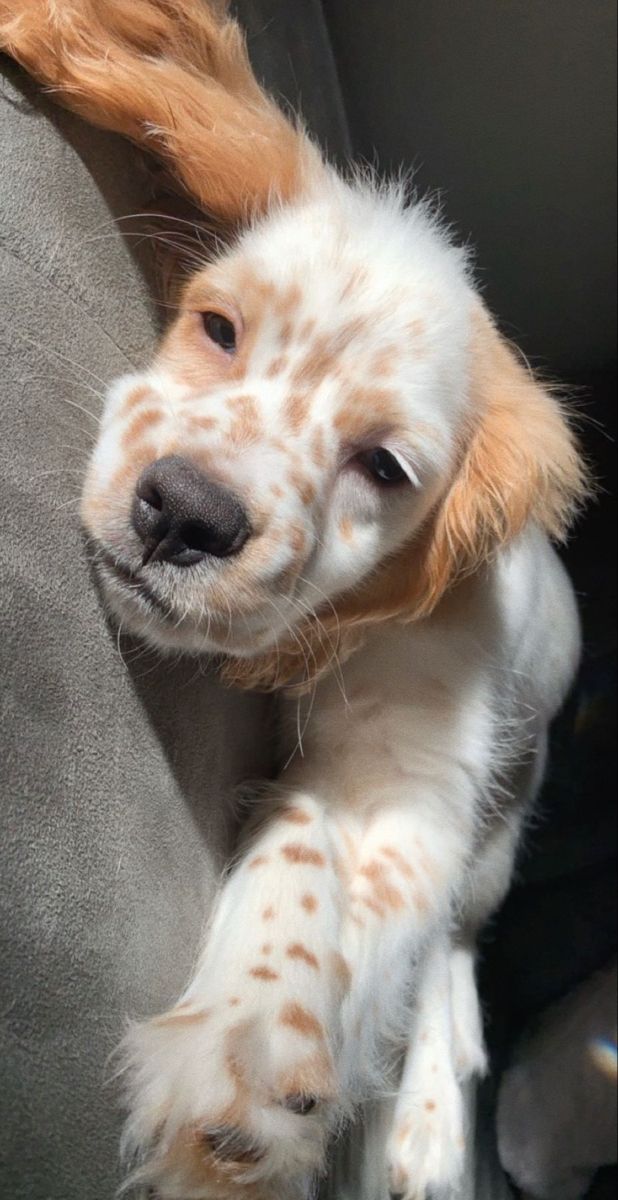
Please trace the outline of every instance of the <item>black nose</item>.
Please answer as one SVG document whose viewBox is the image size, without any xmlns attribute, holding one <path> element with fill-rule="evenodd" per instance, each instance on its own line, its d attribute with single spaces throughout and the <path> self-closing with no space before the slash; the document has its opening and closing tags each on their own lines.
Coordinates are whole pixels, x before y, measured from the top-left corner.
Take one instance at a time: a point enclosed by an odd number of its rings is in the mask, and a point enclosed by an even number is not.
<svg viewBox="0 0 618 1200">
<path fill-rule="evenodd" d="M 180 456 L 169 456 L 152 463 L 142 474 L 136 486 L 132 514 L 132 523 L 144 546 L 143 562 L 164 561 L 180 566 L 189 566 L 210 555 L 220 558 L 237 553 L 248 539 L 250 528 L 247 513 L 236 496 L 208 478 L 194 463 Z"/>
</svg>

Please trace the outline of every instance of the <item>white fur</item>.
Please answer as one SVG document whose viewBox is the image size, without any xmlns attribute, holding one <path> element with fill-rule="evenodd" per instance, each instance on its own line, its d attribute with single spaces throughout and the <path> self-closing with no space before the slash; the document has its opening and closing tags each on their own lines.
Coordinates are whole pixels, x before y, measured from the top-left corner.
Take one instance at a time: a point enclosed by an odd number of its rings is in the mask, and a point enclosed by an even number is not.
<svg viewBox="0 0 618 1200">
<path fill-rule="evenodd" d="M 181 1157 L 171 1168 L 165 1154 L 190 1130 L 212 1131 L 235 1146 L 226 1112 L 242 1079 L 242 1146 L 259 1150 L 259 1161 L 229 1179 L 239 1198 L 250 1183 L 259 1199 L 309 1196 L 330 1139 L 360 1104 L 365 1112 L 402 1084 L 395 1112 L 378 1104 L 367 1165 L 354 1200 L 384 1200 L 389 1183 L 408 1200 L 455 1196 L 464 1158 L 462 1084 L 487 1068 L 473 967 L 475 935 L 507 891 L 523 822 L 542 774 L 548 725 L 562 702 L 578 659 L 579 633 L 572 589 L 545 536 L 532 526 L 421 623 L 374 626 L 360 651 L 322 678 L 309 696 L 287 703 L 279 785 L 259 802 L 238 864 L 222 888 L 197 970 L 181 1002 L 190 1006 L 134 1030 L 127 1040 L 130 1104 L 127 1140 L 162 1200 L 216 1200 L 223 1193 L 213 1184 L 191 1185 Z M 139 549 L 128 519 L 130 494 L 105 494 L 122 454 L 123 400 L 138 383 L 147 385 L 162 407 L 157 454 L 174 447 L 194 453 L 249 506 L 263 502 L 273 482 L 282 486 L 270 526 L 284 533 L 252 577 L 253 607 L 238 606 L 233 564 L 204 564 L 180 574 L 164 563 L 144 569 L 178 620 L 165 622 L 107 570 L 105 581 L 111 606 L 127 625 L 158 645 L 249 656 L 272 646 L 322 601 L 358 584 L 423 523 L 452 469 L 459 433 L 472 408 L 471 322 L 478 302 L 462 256 L 422 208 L 405 209 L 399 194 L 343 184 L 333 177 L 317 197 L 275 214 L 244 236 L 215 269 L 218 289 L 228 296 L 247 267 L 279 291 L 295 283 L 303 291 L 298 321 L 313 320 L 318 334 L 342 319 L 371 318 L 337 363 L 358 383 L 379 384 L 366 375 L 378 350 L 395 345 L 389 385 L 402 397 L 402 421 L 381 442 L 409 463 L 410 486 L 399 496 L 386 496 L 349 470 L 333 421 L 342 388 L 335 373 L 320 381 L 305 425 L 281 443 L 282 412 L 295 368 L 307 348 L 302 336 L 289 347 L 287 369 L 275 380 L 267 376 L 279 338 L 277 321 L 266 319 L 242 382 L 195 389 L 178 378 L 162 353 L 151 372 L 124 382 L 112 395 L 87 487 L 106 503 L 84 510 L 93 536 L 140 575 Z M 263 424 L 259 441 L 231 445 L 226 403 L 247 389 L 257 399 Z M 329 456 L 324 468 L 309 467 L 318 499 L 304 507 L 288 478 L 289 456 L 308 464 L 310 436 L 320 428 Z M 306 1068 L 319 1049 L 322 1057 L 312 1089 L 318 1106 L 305 1116 L 286 1110 L 284 1078 Z M 292 559 L 285 533 L 295 523 L 305 535 L 308 549 L 292 591 L 282 592 L 279 580 Z M 216 429 L 189 435 L 191 413 L 215 417 Z M 291 1005 L 310 1015 L 316 1026 L 281 1021 Z M 220 627 L 214 598 L 223 588 L 229 611 Z M 343 301 L 342 286 L 359 270 L 360 285 Z M 343 956 L 352 980 L 347 989 L 336 954 Z M 422 353 L 409 333 L 421 321 Z M 338 533 L 344 517 L 352 529 L 347 541 Z"/>
</svg>

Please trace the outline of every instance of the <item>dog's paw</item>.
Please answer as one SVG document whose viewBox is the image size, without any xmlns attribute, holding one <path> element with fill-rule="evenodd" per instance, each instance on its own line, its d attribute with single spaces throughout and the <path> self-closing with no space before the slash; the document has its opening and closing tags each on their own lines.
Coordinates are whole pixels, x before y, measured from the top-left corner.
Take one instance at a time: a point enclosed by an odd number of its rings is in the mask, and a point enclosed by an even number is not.
<svg viewBox="0 0 618 1200">
<path fill-rule="evenodd" d="M 465 1148 L 463 1100 L 460 1088 L 454 1079 L 435 1081 L 435 1088 L 424 1097 L 416 1095 L 399 1104 L 396 1123 L 388 1148 L 389 1184 L 392 1196 L 400 1200 L 456 1200 L 464 1168 Z"/>
<path fill-rule="evenodd" d="M 126 1134 L 126 1149 L 138 1161 L 134 1181 L 152 1186 L 159 1200 L 293 1200 L 306 1195 L 306 1179 L 322 1165 L 336 1098 L 336 1083 L 327 1033 L 316 1015 L 296 1001 L 273 999 L 260 1006 L 249 997 L 227 996 L 208 1006 L 193 1002 L 179 1006 L 164 1016 L 132 1029 L 126 1040 L 130 1116 Z"/>
</svg>

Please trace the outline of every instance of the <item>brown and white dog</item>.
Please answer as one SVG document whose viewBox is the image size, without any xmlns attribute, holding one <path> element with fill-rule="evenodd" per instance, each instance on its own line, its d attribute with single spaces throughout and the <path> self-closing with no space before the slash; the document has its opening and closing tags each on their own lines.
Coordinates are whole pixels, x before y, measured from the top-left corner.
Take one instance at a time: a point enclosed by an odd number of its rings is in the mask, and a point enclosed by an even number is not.
<svg viewBox="0 0 618 1200">
<path fill-rule="evenodd" d="M 222 656 L 224 675 L 244 685 L 296 691 L 283 732 L 286 771 L 259 799 L 238 864 L 223 885 L 195 975 L 174 1010 L 133 1029 L 126 1045 L 129 1085 L 127 1146 L 138 1162 L 132 1179 L 165 1200 L 281 1200 L 312 1195 L 336 1131 L 364 1105 L 399 1088 L 390 1133 L 366 1170 L 357 1199 L 456 1197 L 464 1155 L 462 1083 L 486 1068 L 474 963 L 476 935 L 507 891 L 522 825 L 542 778 L 548 727 L 569 686 L 579 655 L 579 627 L 572 590 L 549 541 L 563 536 L 585 491 L 585 472 L 562 406 L 502 339 L 478 294 L 465 257 L 425 205 L 405 203 L 401 188 L 338 175 L 299 127 L 288 121 L 255 82 L 239 28 L 220 3 L 192 0 L 0 0 L 0 43 L 64 103 L 97 125 L 122 132 L 161 157 L 193 200 L 230 230 L 228 247 L 194 272 L 151 366 L 111 386 L 84 488 L 82 511 L 111 613 L 154 646 Z"/>
</svg>

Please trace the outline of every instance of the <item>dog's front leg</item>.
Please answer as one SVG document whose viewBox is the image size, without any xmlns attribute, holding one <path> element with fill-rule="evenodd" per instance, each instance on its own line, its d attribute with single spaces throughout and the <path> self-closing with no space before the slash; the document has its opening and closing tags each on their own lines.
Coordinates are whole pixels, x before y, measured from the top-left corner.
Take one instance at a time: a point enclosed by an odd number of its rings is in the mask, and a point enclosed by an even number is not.
<svg viewBox="0 0 618 1200">
<path fill-rule="evenodd" d="M 360 848 L 357 868 L 349 886 L 350 906 L 343 933 L 343 950 L 352 970 L 352 988 L 344 1006 L 344 1025 L 347 1031 L 342 1074 L 357 1095 L 379 1095 L 396 1085 L 394 1047 L 408 1045 L 393 1132 L 387 1150 L 387 1166 L 392 1193 L 408 1200 L 425 1200 L 426 1195 L 455 1196 L 463 1167 L 464 1147 L 463 1101 L 454 1055 L 451 962 L 451 919 L 471 847 L 474 824 L 473 795 L 442 795 L 420 779 L 403 802 L 390 801 L 370 818 Z"/>
<path fill-rule="evenodd" d="M 341 1002 L 348 985 L 348 973 L 340 952 L 342 896 L 326 814 L 316 797 L 297 793 L 276 800 L 223 888 L 194 978 L 178 1004 L 169 1013 L 134 1028 L 126 1040 L 131 1098 L 127 1140 L 141 1162 L 137 1177 L 152 1185 L 160 1198 L 278 1198 L 303 1196 L 308 1178 L 322 1167 L 328 1134 L 340 1104 L 336 1064 L 339 1054 Z"/>
</svg>

